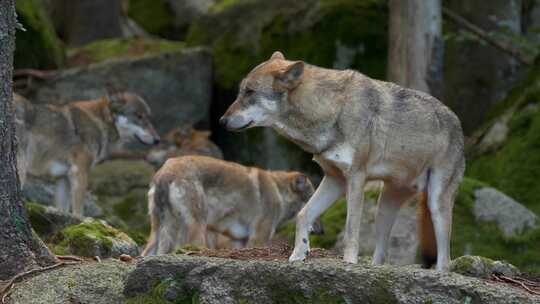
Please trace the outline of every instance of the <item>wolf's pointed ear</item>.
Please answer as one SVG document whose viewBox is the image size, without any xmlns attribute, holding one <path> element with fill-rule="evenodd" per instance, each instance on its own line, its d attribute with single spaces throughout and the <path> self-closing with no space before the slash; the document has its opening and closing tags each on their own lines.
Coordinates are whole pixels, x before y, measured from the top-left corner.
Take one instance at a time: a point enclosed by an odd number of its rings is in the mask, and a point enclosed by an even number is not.
<svg viewBox="0 0 540 304">
<path fill-rule="evenodd" d="M 293 89 L 300 84 L 301 78 L 304 72 L 304 67 L 305 65 L 303 61 L 297 61 L 288 66 L 283 70 L 278 72 L 276 75 L 277 80 L 279 80 L 285 87 L 289 89 Z"/>
<path fill-rule="evenodd" d="M 272 55 L 270 59 L 271 60 L 277 59 L 284 60 L 285 60 L 285 58 L 282 52 L 278 51 L 275 51 Z"/>
<path fill-rule="evenodd" d="M 299 175 L 295 176 L 292 182 L 292 186 L 295 192 L 303 192 L 306 188 L 308 184 L 308 179 L 306 175 L 302 174 L 297 174 Z"/>
</svg>

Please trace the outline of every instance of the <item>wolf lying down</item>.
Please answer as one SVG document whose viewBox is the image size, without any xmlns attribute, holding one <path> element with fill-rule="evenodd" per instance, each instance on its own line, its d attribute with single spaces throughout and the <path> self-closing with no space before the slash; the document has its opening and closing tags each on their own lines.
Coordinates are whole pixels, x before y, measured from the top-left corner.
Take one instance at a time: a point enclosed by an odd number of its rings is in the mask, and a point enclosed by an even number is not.
<svg viewBox="0 0 540 304">
<path fill-rule="evenodd" d="M 149 145 L 159 143 L 159 138 L 150 120 L 150 109 L 144 100 L 137 95 L 125 92 L 119 92 L 94 100 L 73 102 L 63 106 L 45 105 L 34 105 L 20 95 L 14 95 L 16 114 L 17 135 L 20 142 L 17 156 L 19 175 L 23 184 L 26 173 L 57 182 L 55 199 L 58 209 L 68 212 L 70 208 L 75 215 L 82 216 L 84 197 L 88 184 L 89 171 L 93 166 L 107 157 L 113 147 L 129 139 L 136 138 L 143 143 Z"/>
<path fill-rule="evenodd" d="M 347 199 L 347 216 L 344 234 L 344 260 L 355 264 L 358 259 L 360 222 L 364 201 L 363 187 L 368 180 L 384 180 L 384 188 L 381 194 L 376 219 L 376 247 L 373 258 L 374 265 L 384 262 L 390 232 L 400 206 L 418 193 L 422 194 L 419 204 L 419 225 L 422 255 L 426 266 L 431 266 L 436 260 L 436 270 L 447 270 L 450 259 L 450 242 L 453 206 L 456 193 L 464 172 L 463 133 L 457 116 L 438 100 L 430 95 L 393 84 L 372 79 L 358 72 L 350 70 L 339 71 L 321 68 L 298 61 L 287 61 L 282 53 L 276 51 L 269 60 L 254 68 L 241 83 L 238 97 L 220 120 L 221 124 L 233 132 L 259 126 L 270 127 L 314 155 L 314 160 L 321 166 L 325 175 L 319 187 L 297 217 L 295 248 L 289 261 L 304 260 L 309 252 L 308 227 L 344 193 Z"/>
<path fill-rule="evenodd" d="M 148 203 L 151 220 L 151 232 L 149 241 L 143 252 L 142 256 L 171 253 L 175 247 L 188 243 L 212 248 L 263 246 L 272 238 L 277 228 L 286 221 L 293 218 L 313 193 L 314 189 L 309 179 L 299 172 L 269 171 L 203 156 L 185 156 L 169 159 L 154 176 L 148 195 Z M 314 232 L 320 232 L 322 228 L 314 225 Z"/>
</svg>

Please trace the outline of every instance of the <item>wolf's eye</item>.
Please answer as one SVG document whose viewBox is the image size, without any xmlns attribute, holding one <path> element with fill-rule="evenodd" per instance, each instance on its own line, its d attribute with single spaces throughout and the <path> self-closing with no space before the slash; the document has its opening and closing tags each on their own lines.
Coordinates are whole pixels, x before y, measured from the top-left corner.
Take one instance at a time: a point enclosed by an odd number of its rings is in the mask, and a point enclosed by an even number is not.
<svg viewBox="0 0 540 304">
<path fill-rule="evenodd" d="M 244 94 L 247 96 L 249 96 L 255 93 L 256 92 L 252 89 L 246 88 L 248 89 L 246 89 Z"/>
</svg>

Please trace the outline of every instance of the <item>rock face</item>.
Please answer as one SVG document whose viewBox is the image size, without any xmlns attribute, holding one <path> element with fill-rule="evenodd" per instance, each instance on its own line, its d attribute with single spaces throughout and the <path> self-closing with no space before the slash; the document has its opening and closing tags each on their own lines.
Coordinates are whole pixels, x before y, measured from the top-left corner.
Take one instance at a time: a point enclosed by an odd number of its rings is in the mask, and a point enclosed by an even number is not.
<svg viewBox="0 0 540 304">
<path fill-rule="evenodd" d="M 505 236 L 514 236 L 522 232 L 527 229 L 535 228 L 538 220 L 538 216 L 525 207 L 503 193 L 493 188 L 486 187 L 475 190 L 474 193 L 476 199 L 474 205 L 474 214 L 478 220 L 487 221 L 494 221 L 503 232 Z"/>
<path fill-rule="evenodd" d="M 192 48 L 133 59 L 114 60 L 79 68 L 68 69 L 60 72 L 58 76 L 40 85 L 30 97 L 33 102 L 61 104 L 71 101 L 96 98 L 104 95 L 106 84 L 111 83 L 120 88 L 131 91 L 140 95 L 147 100 L 153 112 L 153 119 L 157 123 L 157 130 L 163 132 L 176 127 L 179 123 L 192 124 L 202 121 L 208 122 L 212 83 L 211 57 L 208 51 L 202 48 Z"/>
<path fill-rule="evenodd" d="M 17 304 L 60 303 L 64 304 L 79 303 L 106 304 L 120 304 L 125 303 L 125 298 L 122 293 L 125 280 L 129 271 L 133 270 L 133 265 L 120 262 L 113 260 L 109 260 L 102 263 L 85 263 L 78 265 L 65 267 L 43 273 L 24 281 L 17 286 L 11 295 L 8 303 Z"/>
<path fill-rule="evenodd" d="M 353 265 L 332 259 L 317 259 L 302 263 L 248 261 L 182 256 L 161 256 L 145 258 L 138 263 L 134 271 L 129 274 L 124 291 L 129 303 L 147 303 L 151 300 L 166 299 L 175 303 L 227 303 L 422 303 L 540 303 L 540 297 L 529 294 L 522 290 L 506 285 L 496 284 L 452 273 L 442 273 L 430 270 L 424 270 L 414 267 L 370 266 L 363 264 Z"/>
</svg>

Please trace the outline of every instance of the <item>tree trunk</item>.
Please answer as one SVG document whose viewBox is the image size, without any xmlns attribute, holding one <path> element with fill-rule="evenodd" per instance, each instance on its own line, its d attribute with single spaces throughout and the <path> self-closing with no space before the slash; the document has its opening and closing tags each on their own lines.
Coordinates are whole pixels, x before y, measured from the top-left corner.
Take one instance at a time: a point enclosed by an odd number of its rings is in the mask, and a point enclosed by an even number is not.
<svg viewBox="0 0 540 304">
<path fill-rule="evenodd" d="M 7 279 L 20 272 L 39 266 L 48 265 L 55 262 L 55 258 L 31 229 L 21 196 L 20 187 L 16 166 L 16 146 L 14 112 L 12 97 L 12 82 L 15 27 L 15 13 L 14 0 L 0 0 L 0 7 L 0 280 Z"/>
<path fill-rule="evenodd" d="M 390 15 L 389 28 L 389 45 L 387 78 L 391 81 L 407 87 L 430 93 L 440 99 L 442 92 L 442 74 L 443 52 L 441 5 L 441 0 L 389 0 Z"/>
</svg>

